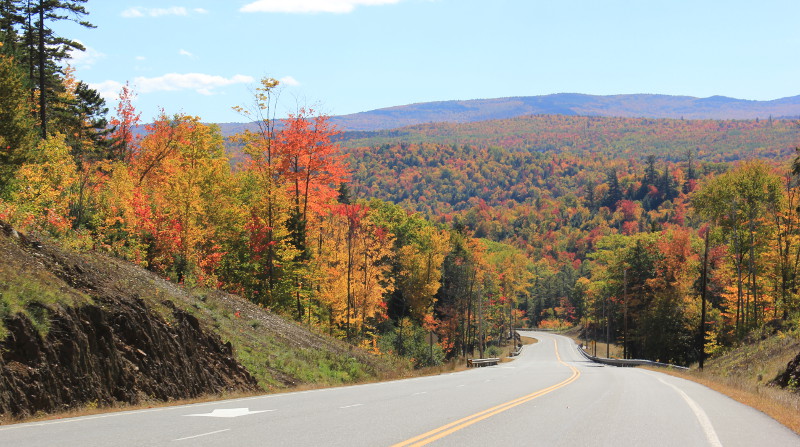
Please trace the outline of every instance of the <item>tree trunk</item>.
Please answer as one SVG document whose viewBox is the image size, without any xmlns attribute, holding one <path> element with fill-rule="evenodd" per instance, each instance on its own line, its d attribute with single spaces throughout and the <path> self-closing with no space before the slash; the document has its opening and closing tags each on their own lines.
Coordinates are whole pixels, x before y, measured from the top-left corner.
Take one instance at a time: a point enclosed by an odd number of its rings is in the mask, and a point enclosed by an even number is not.
<svg viewBox="0 0 800 447">
<path fill-rule="evenodd" d="M 39 21 L 38 25 L 39 31 L 38 53 L 39 73 L 39 99 L 40 113 L 41 135 L 42 139 L 47 138 L 47 122 L 46 99 L 46 77 L 45 72 L 46 58 L 44 36 L 45 27 L 44 26 L 44 9 L 43 0 L 41 0 L 39 4 Z"/>
</svg>

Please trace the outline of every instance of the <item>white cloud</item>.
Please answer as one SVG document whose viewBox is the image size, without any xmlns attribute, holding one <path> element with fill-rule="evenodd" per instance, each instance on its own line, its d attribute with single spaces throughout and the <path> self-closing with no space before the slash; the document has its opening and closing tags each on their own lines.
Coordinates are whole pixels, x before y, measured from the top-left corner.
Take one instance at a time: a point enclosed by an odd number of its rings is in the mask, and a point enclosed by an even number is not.
<svg viewBox="0 0 800 447">
<path fill-rule="evenodd" d="M 86 51 L 70 50 L 69 53 L 69 58 L 68 63 L 72 66 L 79 69 L 90 69 L 97 61 L 106 57 L 106 55 L 90 47 L 84 45 Z"/>
<path fill-rule="evenodd" d="M 178 53 L 179 53 L 179 55 L 185 56 L 191 58 L 195 57 L 194 56 L 192 53 L 186 50 L 182 49 L 180 49 Z"/>
<path fill-rule="evenodd" d="M 141 77 L 137 77 L 133 83 L 136 87 L 137 91 L 144 94 L 149 93 L 163 91 L 193 90 L 204 95 L 209 95 L 213 94 L 215 88 L 235 84 L 255 82 L 252 77 L 243 75 L 236 75 L 230 78 L 226 78 L 221 76 L 198 73 L 189 73 L 183 74 L 175 73 L 171 73 L 158 77 L 151 78 Z"/>
<path fill-rule="evenodd" d="M 209 12 L 209 11 L 203 8 L 195 8 L 192 10 L 196 13 L 201 14 L 208 14 Z"/>
<path fill-rule="evenodd" d="M 181 7 L 173 6 L 174 7 L 160 8 L 150 8 L 134 7 L 124 10 L 121 14 L 122 17 L 127 18 L 158 17 L 171 15 L 180 16 L 188 16 L 189 12 L 185 7 Z M 194 12 L 199 13 L 205 13 L 205 10 L 195 9 Z"/>
<path fill-rule="evenodd" d="M 291 76 L 286 76 L 279 79 L 279 83 L 289 86 L 299 86 L 300 84 L 301 83 Z"/>
<path fill-rule="evenodd" d="M 110 103 L 118 99 L 119 94 L 122 88 L 123 84 L 116 81 L 110 80 L 99 83 L 90 83 L 89 86 L 95 90 L 109 103 Z"/>
<path fill-rule="evenodd" d="M 121 14 L 121 16 L 127 18 L 136 18 L 143 17 L 145 16 L 144 12 L 142 12 L 141 8 L 130 8 L 126 10 L 124 10 Z"/>
<path fill-rule="evenodd" d="M 400 3 L 399 2 L 403 0 L 295 0 L 291 1 L 281 0 L 257 0 L 240 8 L 240 12 L 269 12 L 292 13 L 318 13 L 322 12 L 331 13 L 347 13 L 351 12 L 358 6 L 369 6 Z"/>
<path fill-rule="evenodd" d="M 146 57 L 144 56 L 137 56 L 136 55 L 135 60 L 140 61 L 145 61 L 146 59 Z"/>
<path fill-rule="evenodd" d="M 254 78 L 244 75 L 235 75 L 229 79 L 221 76 L 198 73 L 170 73 L 157 77 L 137 77 L 131 83 L 135 92 L 141 94 L 170 91 L 192 90 L 200 94 L 209 96 L 215 94 L 215 89 L 235 84 L 248 84 L 254 82 Z M 99 92 L 109 102 L 117 99 L 123 84 L 116 81 L 111 80 L 89 85 Z"/>
</svg>

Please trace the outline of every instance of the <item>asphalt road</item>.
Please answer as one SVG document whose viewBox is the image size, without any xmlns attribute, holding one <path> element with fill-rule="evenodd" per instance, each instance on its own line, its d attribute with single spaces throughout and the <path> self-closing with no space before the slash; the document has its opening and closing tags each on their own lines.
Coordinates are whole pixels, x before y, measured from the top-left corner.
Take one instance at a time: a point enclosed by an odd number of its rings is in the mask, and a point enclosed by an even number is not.
<svg viewBox="0 0 800 447">
<path fill-rule="evenodd" d="M 0 427 L 0 446 L 323 446 L 416 446 L 430 444 L 440 446 L 504 445 L 579 446 L 611 445 L 634 446 L 800 446 L 800 437 L 767 416 L 696 383 L 645 370 L 596 365 L 584 359 L 570 340 L 560 336 L 539 332 L 522 334 L 537 338 L 541 342 L 524 347 L 521 355 L 512 362 L 450 374 L 397 381 L 232 400 Z"/>
</svg>

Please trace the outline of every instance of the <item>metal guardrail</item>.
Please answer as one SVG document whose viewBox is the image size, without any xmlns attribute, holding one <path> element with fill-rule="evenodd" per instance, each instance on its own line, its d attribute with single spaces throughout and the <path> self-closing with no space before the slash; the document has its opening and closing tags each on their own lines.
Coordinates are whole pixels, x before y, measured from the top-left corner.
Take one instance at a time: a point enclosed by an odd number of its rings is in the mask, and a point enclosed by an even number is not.
<svg viewBox="0 0 800 447">
<path fill-rule="evenodd" d="M 500 362 L 500 358 L 487 358 L 483 359 L 467 359 L 467 367 L 475 367 L 492 366 L 496 365 Z M 523 345 L 519 343 L 516 348 L 516 350 L 510 352 L 508 357 L 514 357 L 520 355 Z M 509 339 L 513 339 L 514 343 L 518 343 L 520 338 L 519 334 L 515 331 L 513 337 L 509 336 Z"/>
<path fill-rule="evenodd" d="M 582 355 L 593 362 L 620 367 L 645 366 L 652 366 L 665 367 L 687 371 L 690 369 L 685 367 L 642 359 L 617 359 L 597 357 L 593 356 L 588 353 L 579 345 L 578 349 Z"/>
<path fill-rule="evenodd" d="M 622 367 L 643 366 L 654 366 L 670 368 L 686 371 L 690 368 L 642 359 L 617 359 L 598 357 L 593 356 L 585 351 L 581 346 L 577 346 L 578 349 L 584 357 L 591 361 L 612 366 Z M 526 328 L 515 328 L 516 331 L 522 330 L 529 331 L 554 332 L 559 332 L 560 330 L 537 328 L 528 329 Z"/>
<path fill-rule="evenodd" d="M 484 359 L 467 359 L 467 367 L 477 367 L 492 366 L 496 365 L 500 362 L 500 358 L 488 358 Z"/>
</svg>

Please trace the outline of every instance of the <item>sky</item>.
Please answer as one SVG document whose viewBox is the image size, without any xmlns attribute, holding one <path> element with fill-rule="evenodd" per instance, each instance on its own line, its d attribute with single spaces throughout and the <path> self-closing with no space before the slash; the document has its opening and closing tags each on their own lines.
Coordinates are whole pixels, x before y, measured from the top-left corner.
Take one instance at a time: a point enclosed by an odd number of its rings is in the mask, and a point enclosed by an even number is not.
<svg viewBox="0 0 800 447">
<path fill-rule="evenodd" d="M 245 122 L 231 107 L 252 105 L 254 88 L 262 77 L 281 80 L 279 116 L 307 106 L 333 116 L 421 102 L 574 93 L 605 95 L 647 93 L 705 97 L 719 95 L 752 100 L 771 100 L 800 94 L 800 26 L 800 2 L 793 0 L 677 0 L 657 2 L 634 0 L 89 0 L 85 5 L 95 29 L 87 29 L 66 21 L 53 26 L 57 34 L 81 41 L 88 51 L 72 55 L 77 77 L 102 93 L 113 110 L 122 85 L 129 81 L 137 95 L 135 105 L 146 122 L 161 111 L 199 116 L 204 122 Z"/>
</svg>

